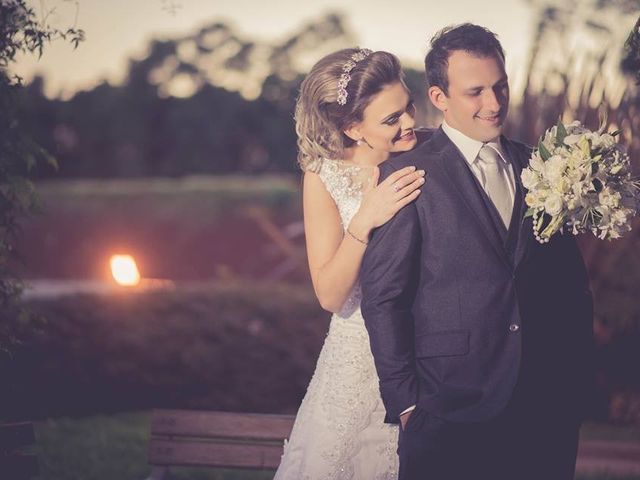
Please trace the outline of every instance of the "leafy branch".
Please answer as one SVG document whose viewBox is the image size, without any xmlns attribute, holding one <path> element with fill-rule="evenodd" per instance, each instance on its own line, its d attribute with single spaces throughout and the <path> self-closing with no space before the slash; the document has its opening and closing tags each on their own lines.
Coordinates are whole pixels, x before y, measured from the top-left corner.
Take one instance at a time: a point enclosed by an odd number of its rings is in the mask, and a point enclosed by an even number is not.
<svg viewBox="0 0 640 480">
<path fill-rule="evenodd" d="M 630 74 L 636 74 L 637 83 L 640 84 L 640 16 L 635 24 L 626 41 L 624 46 L 625 54 L 621 62 L 621 67 L 624 72 Z"/>
<path fill-rule="evenodd" d="M 20 219 L 36 211 L 37 199 L 34 186 L 29 179 L 29 174 L 38 164 L 45 163 L 57 168 L 56 160 L 44 149 L 38 145 L 18 121 L 20 109 L 20 94 L 23 88 L 21 77 L 8 73 L 8 68 L 15 60 L 18 53 L 42 55 L 46 45 L 56 40 L 68 41 L 76 48 L 84 38 L 84 31 L 75 27 L 62 30 L 47 25 L 47 15 L 39 22 L 33 9 L 27 6 L 25 0 L 0 0 L 0 113 L 0 199 L 0 313 L 0 351 L 8 351 L 19 342 L 20 333 L 30 328 L 35 328 L 40 320 L 23 308 L 18 302 L 24 286 L 15 269 L 21 260 L 16 253 L 15 245 Z"/>
</svg>

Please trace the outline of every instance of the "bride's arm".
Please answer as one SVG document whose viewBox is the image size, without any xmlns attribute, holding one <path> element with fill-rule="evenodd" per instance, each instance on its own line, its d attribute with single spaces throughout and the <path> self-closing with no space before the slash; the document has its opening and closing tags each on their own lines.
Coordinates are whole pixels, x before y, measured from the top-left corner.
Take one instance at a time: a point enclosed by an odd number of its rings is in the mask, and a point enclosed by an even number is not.
<svg viewBox="0 0 640 480">
<path fill-rule="evenodd" d="M 339 213 L 336 205 L 317 174 L 308 171 L 304 176 L 303 187 L 303 204 L 305 233 L 309 265 L 312 281 L 317 298 L 324 309 L 333 312 L 340 310 L 356 282 L 369 235 L 372 229 L 381 225 L 390 219 L 400 208 L 416 198 L 420 192 L 418 188 L 423 182 L 424 171 L 415 172 L 414 167 L 407 167 L 391 175 L 382 183 L 364 194 L 360 208 L 350 223 L 349 233 L 344 234 Z M 377 169 L 372 184 L 377 183 Z M 396 192 L 393 187 L 394 183 L 399 188 Z"/>
<path fill-rule="evenodd" d="M 314 173 L 309 172 L 304 174 L 303 189 L 303 203 L 305 234 L 309 266 L 315 293 L 323 309 L 333 312 L 339 311 L 350 292 L 357 278 L 361 262 L 366 245 L 358 241 L 349 235 L 344 236 L 340 217 L 337 207 L 318 175 Z M 365 236 L 362 240 L 367 241 Z"/>
</svg>

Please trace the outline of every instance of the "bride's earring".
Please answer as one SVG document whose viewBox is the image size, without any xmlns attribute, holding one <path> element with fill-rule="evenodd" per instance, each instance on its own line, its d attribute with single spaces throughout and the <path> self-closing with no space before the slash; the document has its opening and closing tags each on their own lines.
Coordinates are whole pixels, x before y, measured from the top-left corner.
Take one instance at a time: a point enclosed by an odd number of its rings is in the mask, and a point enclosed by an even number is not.
<svg viewBox="0 0 640 480">
<path fill-rule="evenodd" d="M 368 143 L 364 137 L 361 138 L 356 141 L 356 143 L 359 147 L 360 146 L 363 144 L 367 145 L 370 149 L 373 149 L 373 147 Z"/>
</svg>

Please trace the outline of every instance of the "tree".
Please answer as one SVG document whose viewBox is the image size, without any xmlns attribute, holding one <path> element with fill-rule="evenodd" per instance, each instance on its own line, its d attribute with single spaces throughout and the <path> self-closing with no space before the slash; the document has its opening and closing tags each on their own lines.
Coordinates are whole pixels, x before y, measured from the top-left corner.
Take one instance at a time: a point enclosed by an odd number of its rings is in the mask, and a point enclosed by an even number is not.
<svg viewBox="0 0 640 480">
<path fill-rule="evenodd" d="M 35 211 L 37 202 L 33 184 L 29 180 L 29 173 L 38 163 L 47 163 L 55 167 L 55 160 L 26 133 L 17 119 L 20 109 L 19 97 L 23 88 L 22 79 L 9 73 L 8 68 L 14 61 L 17 53 L 28 53 L 41 55 L 46 44 L 57 39 L 69 41 L 76 47 L 84 39 L 84 31 L 72 27 L 64 31 L 50 27 L 44 22 L 39 22 L 33 9 L 29 8 L 24 0 L 0 0 L 0 113 L 0 198 L 0 351 L 9 351 L 18 341 L 18 333 L 33 324 L 35 317 L 20 306 L 18 302 L 23 286 L 17 274 L 15 266 L 20 259 L 16 258 L 14 245 L 19 219 Z"/>
<path fill-rule="evenodd" d="M 636 75 L 637 83 L 640 84 L 640 16 L 636 22 L 625 43 L 625 54 L 621 62 L 621 69 L 626 73 Z"/>
</svg>

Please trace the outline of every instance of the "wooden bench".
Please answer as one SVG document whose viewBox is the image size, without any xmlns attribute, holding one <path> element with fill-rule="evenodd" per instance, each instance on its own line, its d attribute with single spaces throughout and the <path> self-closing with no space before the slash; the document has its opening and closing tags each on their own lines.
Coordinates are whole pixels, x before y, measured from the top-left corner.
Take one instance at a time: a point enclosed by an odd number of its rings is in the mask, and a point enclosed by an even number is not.
<svg viewBox="0 0 640 480">
<path fill-rule="evenodd" d="M 24 448 L 35 444 L 35 436 L 33 423 L 28 422 L 0 424 L 0 479 L 23 480 L 27 480 L 39 474 L 39 466 L 36 454 L 24 452 Z"/>
<path fill-rule="evenodd" d="M 166 478 L 171 466 L 186 466 L 275 470 L 279 464 L 283 449 L 284 439 L 289 437 L 295 417 L 290 415 L 257 414 L 183 410 L 154 410 L 152 414 L 151 427 L 151 437 L 149 442 L 148 457 L 149 464 L 153 466 L 152 473 L 148 480 L 158 480 Z"/>
<path fill-rule="evenodd" d="M 159 480 L 165 478 L 171 466 L 189 466 L 275 470 L 279 464 L 283 449 L 283 440 L 289 437 L 295 416 L 283 415 L 174 410 L 153 410 L 149 451 L 149 462 L 154 468 L 148 480 Z M 577 462 L 577 473 L 592 474 L 603 471 L 619 474 L 640 474 L 640 444 L 628 442 L 602 441 L 582 439 L 579 446 Z"/>
<path fill-rule="evenodd" d="M 576 472 L 583 474 L 593 474 L 597 472 L 606 472 L 612 475 L 640 475 L 640 444 L 632 442 L 592 440 L 582 440 L 579 445 Z"/>
</svg>

